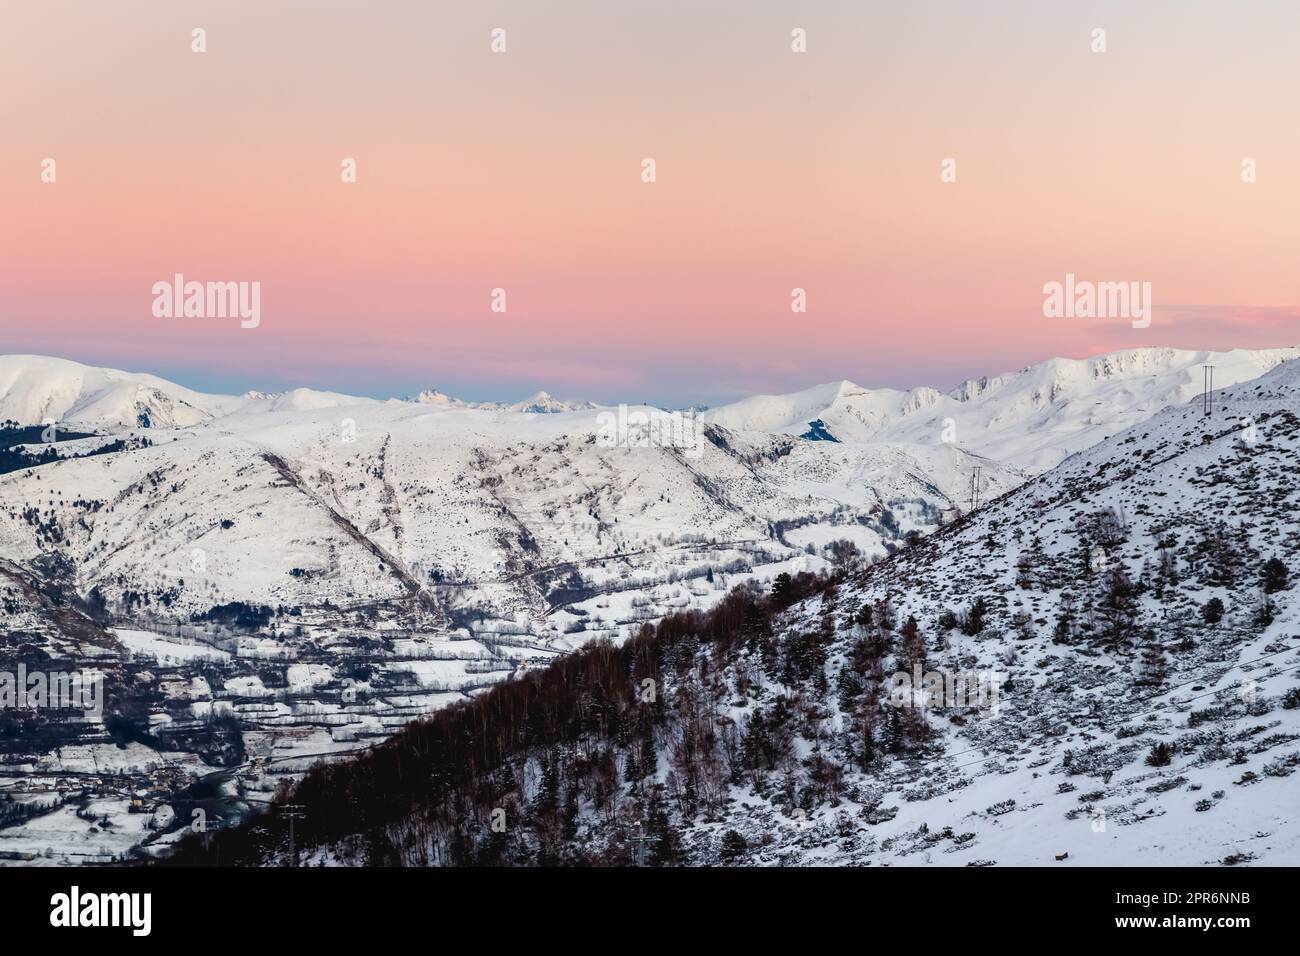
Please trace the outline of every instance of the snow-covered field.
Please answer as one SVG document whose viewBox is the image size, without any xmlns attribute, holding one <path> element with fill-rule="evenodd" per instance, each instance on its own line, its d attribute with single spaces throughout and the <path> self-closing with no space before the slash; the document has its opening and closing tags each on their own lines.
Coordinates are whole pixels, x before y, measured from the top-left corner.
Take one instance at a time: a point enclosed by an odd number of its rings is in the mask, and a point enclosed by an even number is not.
<svg viewBox="0 0 1300 956">
<path fill-rule="evenodd" d="M 168 640 L 154 633 L 124 628 L 113 629 L 114 636 L 132 653 L 155 659 L 160 663 L 169 664 L 201 660 L 225 660 L 230 658 L 229 652 L 198 642 L 184 642 L 177 640 Z"/>
</svg>

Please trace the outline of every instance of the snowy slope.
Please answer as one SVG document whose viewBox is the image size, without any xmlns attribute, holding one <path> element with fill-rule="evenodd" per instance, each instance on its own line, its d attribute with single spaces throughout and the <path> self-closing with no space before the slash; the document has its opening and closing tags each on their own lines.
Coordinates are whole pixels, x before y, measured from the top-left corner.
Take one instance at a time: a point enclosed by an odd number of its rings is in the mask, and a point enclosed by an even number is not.
<svg viewBox="0 0 1300 956">
<path fill-rule="evenodd" d="M 997 714 L 934 707 L 926 716 L 934 738 L 866 773 L 851 774 L 840 798 L 794 820 L 778 800 L 732 791 L 743 809 L 692 837 L 702 859 L 717 858 L 720 834 L 733 827 L 748 836 L 750 862 L 870 862 L 880 864 L 1191 865 L 1245 862 L 1292 866 L 1300 861 L 1300 668 L 1299 491 L 1293 476 L 1300 457 L 1300 362 L 1290 362 L 1259 379 L 1216 392 L 1214 416 L 1204 418 L 1199 402 L 1175 407 L 1110 438 L 837 591 L 789 612 L 786 635 L 817 627 L 822 616 L 889 600 L 897 623 L 915 615 L 928 650 L 923 672 L 995 672 L 1002 687 Z M 866 629 L 856 625 L 832 647 L 827 665 L 831 689 Z M 985 626 L 973 636 L 943 625 L 944 612 L 965 615 L 979 598 L 989 606 Z M 1274 555 L 1290 566 L 1290 585 L 1267 596 L 1260 585 L 1263 564 Z M 1125 614 L 1113 608 L 1117 568 L 1142 589 Z M 832 751 L 849 724 L 840 701 L 820 746 Z M 1222 620 L 1207 624 L 1202 610 L 1215 597 L 1226 606 Z M 1172 747 L 1169 763 L 1147 762 L 1157 743 Z M 778 839 L 765 847 L 756 836 L 775 831 Z M 751 707 L 727 711 L 742 723 Z M 886 676 L 900 663 L 896 655 L 886 661 Z"/>
<path fill-rule="evenodd" d="M 251 392 L 241 397 L 199 393 L 152 375 L 92 367 L 62 359 L 40 356 L 0 355 L 0 421 L 14 421 L 24 425 L 41 424 L 52 421 L 80 427 L 117 429 L 191 427 L 226 415 L 288 410 L 317 410 L 353 405 L 379 404 L 375 400 L 303 388 L 275 394 Z"/>
<path fill-rule="evenodd" d="M 153 376 L 92 367 L 61 359 L 40 356 L 0 355 L 0 421 L 11 420 L 23 424 L 39 424 L 49 421 L 135 427 L 144 420 L 159 426 L 190 426 L 241 407 L 240 398 L 200 394 Z"/>
<path fill-rule="evenodd" d="M 972 459 L 952 446 L 839 445 L 714 431 L 696 457 L 671 447 L 601 447 L 599 412 L 524 414 L 395 402 L 334 405 L 327 400 L 303 402 L 290 393 L 188 428 L 148 430 L 151 446 L 0 475 L 0 552 L 25 563 L 56 550 L 74 561 L 82 594 L 97 588 L 123 616 L 144 612 L 177 620 L 230 601 L 292 607 L 368 608 L 388 602 L 410 617 L 524 620 L 552 637 L 580 624 L 581 641 L 607 630 L 617 636 L 637 620 L 643 608 L 713 600 L 722 593 L 726 576 L 794 560 L 826 567 L 825 545 L 843 538 L 878 556 L 912 530 L 925 530 L 968 491 Z M 1017 478 L 985 462 L 981 485 L 988 496 L 1010 489 Z M 677 582 L 707 575 L 710 566 L 723 574 L 695 594 Z"/>
</svg>

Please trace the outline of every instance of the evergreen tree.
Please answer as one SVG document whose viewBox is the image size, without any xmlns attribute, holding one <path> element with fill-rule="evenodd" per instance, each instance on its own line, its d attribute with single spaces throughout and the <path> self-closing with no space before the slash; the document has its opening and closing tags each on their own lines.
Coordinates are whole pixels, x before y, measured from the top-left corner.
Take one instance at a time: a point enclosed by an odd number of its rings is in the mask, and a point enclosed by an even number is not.
<svg viewBox="0 0 1300 956">
<path fill-rule="evenodd" d="M 656 787 L 652 792 L 648 813 L 650 835 L 654 837 L 654 841 L 651 845 L 649 861 L 652 866 L 672 865 L 678 860 L 680 849 L 680 839 L 672 824 L 660 793 L 660 788 Z"/>
<path fill-rule="evenodd" d="M 545 761 L 542 767 L 541 778 L 534 801 L 533 812 L 538 816 L 543 818 L 552 815 L 557 807 L 559 792 L 559 765 L 558 756 L 552 753 Z"/>
<path fill-rule="evenodd" d="M 1286 565 L 1274 555 L 1265 563 L 1262 576 L 1262 582 L 1265 593 L 1270 594 L 1286 589 L 1288 585 L 1288 570 Z"/>
<path fill-rule="evenodd" d="M 860 677 L 856 674 L 851 666 L 845 666 L 839 670 L 836 681 L 839 709 L 844 712 L 849 712 L 853 707 L 864 686 Z"/>
<path fill-rule="evenodd" d="M 885 709 L 887 711 L 881 734 L 881 745 L 886 752 L 895 755 L 901 754 L 905 748 L 904 732 L 899 712 L 901 708 L 892 705 Z"/>
<path fill-rule="evenodd" d="M 652 781 L 657 780 L 659 769 L 658 753 L 654 742 L 653 733 L 649 733 L 641 740 L 641 755 L 639 767 L 644 777 Z"/>
<path fill-rule="evenodd" d="M 789 686 L 811 679 L 819 672 L 823 670 L 826 659 L 826 650 L 816 634 L 801 633 L 789 636 L 783 645 L 784 659 L 781 674 L 782 682 Z"/>
<path fill-rule="evenodd" d="M 876 760 L 878 747 L 875 737 L 875 725 L 876 711 L 873 703 L 864 701 L 860 709 L 856 722 L 856 744 L 853 757 L 862 769 L 866 770 L 873 766 Z"/>
<path fill-rule="evenodd" d="M 751 603 L 746 606 L 744 621 L 742 628 L 746 649 L 752 654 L 761 649 L 769 640 L 771 633 L 771 624 L 766 614 L 757 604 Z"/>
<path fill-rule="evenodd" d="M 787 607 L 795 601 L 795 590 L 793 581 L 789 573 L 781 572 L 775 579 L 772 586 L 771 597 L 774 604 L 780 608 Z"/>
<path fill-rule="evenodd" d="M 565 842 L 572 842 L 576 837 L 578 832 L 579 816 L 579 797 L 576 785 L 571 785 L 567 791 L 563 814 L 563 831 Z"/>
<path fill-rule="evenodd" d="M 640 790 L 640 785 L 641 775 L 640 764 L 637 753 L 639 746 L 628 750 L 624 766 L 624 777 L 629 783 L 633 784 L 635 790 Z"/>
<path fill-rule="evenodd" d="M 813 692 L 816 699 L 820 702 L 826 701 L 829 695 L 829 681 L 826 674 L 824 666 L 818 666 L 813 677 Z"/>
</svg>

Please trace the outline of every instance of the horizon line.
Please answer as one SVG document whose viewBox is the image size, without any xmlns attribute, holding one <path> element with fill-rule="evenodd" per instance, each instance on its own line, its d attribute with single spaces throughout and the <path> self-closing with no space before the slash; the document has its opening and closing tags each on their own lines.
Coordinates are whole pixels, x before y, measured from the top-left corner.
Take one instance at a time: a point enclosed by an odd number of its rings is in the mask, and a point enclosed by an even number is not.
<svg viewBox="0 0 1300 956">
<path fill-rule="evenodd" d="M 426 391 L 436 392 L 454 400 L 472 403 L 489 403 L 514 404 L 543 395 L 561 402 L 587 401 L 596 404 L 611 405 L 585 396 L 577 397 L 560 395 L 546 388 L 534 389 L 518 398 L 465 399 L 434 386 L 427 386 L 410 391 L 405 395 L 359 392 L 321 384 L 299 384 L 276 388 L 252 386 L 236 391 L 212 391 L 188 385 L 170 372 L 162 373 L 146 369 L 129 369 L 61 355 L 24 352 L 0 353 L 0 359 L 28 359 L 62 361 L 88 368 L 134 375 L 149 375 L 193 392 L 211 396 L 242 397 L 253 391 L 272 395 L 301 390 L 332 393 L 381 402 L 414 402 L 416 395 Z M 926 381 L 903 388 L 885 385 L 865 385 L 848 378 L 833 378 L 817 381 L 788 391 L 776 392 L 764 391 L 742 392 L 724 404 L 749 398 L 792 395 L 826 386 L 847 384 L 868 390 L 904 393 L 927 388 L 947 394 L 968 383 L 985 381 L 1002 376 L 1019 374 L 1052 361 L 1086 362 L 1115 355 L 1158 350 L 1185 353 L 1228 354 L 1234 352 L 1262 352 L 1300 349 L 1300 343 L 1257 347 L 1236 346 L 1226 349 L 1202 348 L 1184 348 L 1167 345 L 1150 345 L 1091 352 L 1083 355 L 1053 354 L 1013 369 L 964 378 L 946 389 Z M 696 402 L 676 403 L 675 408 L 718 407 L 718 403 Z M 613 404 L 639 404 L 651 407 L 666 407 L 654 402 L 628 402 L 624 400 Z"/>
</svg>

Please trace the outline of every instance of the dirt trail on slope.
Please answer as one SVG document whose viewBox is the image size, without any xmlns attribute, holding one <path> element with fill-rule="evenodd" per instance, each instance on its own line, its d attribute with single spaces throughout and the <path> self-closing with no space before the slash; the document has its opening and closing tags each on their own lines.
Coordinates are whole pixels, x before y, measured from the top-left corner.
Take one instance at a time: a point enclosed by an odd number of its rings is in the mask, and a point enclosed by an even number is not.
<svg viewBox="0 0 1300 956">
<path fill-rule="evenodd" d="M 268 451 L 261 451 L 261 457 L 295 488 L 327 512 L 335 524 L 357 543 L 374 555 L 387 569 L 395 575 L 412 596 L 427 610 L 445 622 L 445 614 L 439 603 L 395 556 L 367 536 L 349 519 L 338 511 L 324 498 L 306 484 L 288 462 L 278 455 Z"/>
</svg>

